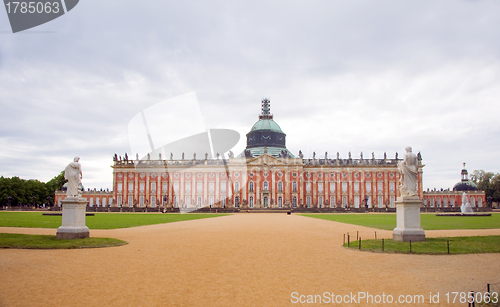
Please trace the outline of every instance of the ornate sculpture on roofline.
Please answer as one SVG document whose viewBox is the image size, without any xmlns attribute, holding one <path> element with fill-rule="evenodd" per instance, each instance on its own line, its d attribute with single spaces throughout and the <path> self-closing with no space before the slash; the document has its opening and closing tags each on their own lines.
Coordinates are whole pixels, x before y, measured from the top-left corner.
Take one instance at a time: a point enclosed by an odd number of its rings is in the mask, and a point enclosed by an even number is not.
<svg viewBox="0 0 500 307">
<path fill-rule="evenodd" d="M 73 162 L 69 163 L 65 170 L 65 179 L 68 180 L 67 193 L 67 197 L 81 197 L 81 183 L 82 173 L 81 164 L 79 163 L 80 157 L 75 157 Z"/>
<path fill-rule="evenodd" d="M 402 161 L 398 163 L 398 168 L 401 174 L 400 189 L 401 194 L 403 197 L 408 196 L 418 196 L 417 187 L 418 163 L 417 156 L 412 152 L 412 148 L 408 146 L 405 148 L 406 152 Z"/>
</svg>

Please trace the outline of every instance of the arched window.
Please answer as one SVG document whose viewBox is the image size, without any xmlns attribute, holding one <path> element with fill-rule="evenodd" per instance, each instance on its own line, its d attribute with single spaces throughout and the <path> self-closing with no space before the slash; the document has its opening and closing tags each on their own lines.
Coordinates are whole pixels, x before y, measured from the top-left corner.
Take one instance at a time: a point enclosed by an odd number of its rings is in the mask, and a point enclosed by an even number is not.
<svg viewBox="0 0 500 307">
<path fill-rule="evenodd" d="M 279 181 L 278 184 L 278 191 L 281 192 L 283 191 L 283 182 Z"/>
<path fill-rule="evenodd" d="M 293 192 L 297 192 L 297 182 L 294 181 L 292 184 L 292 186 Z"/>
<path fill-rule="evenodd" d="M 268 198 L 266 195 L 264 198 L 264 208 L 267 208 L 268 206 L 268 202 L 269 204 L 268 199 Z"/>
<path fill-rule="evenodd" d="M 278 207 L 281 208 L 283 207 L 283 201 L 282 197 L 278 197 Z"/>
<path fill-rule="evenodd" d="M 238 192 L 240 190 L 239 186 L 239 182 L 235 182 L 234 186 L 235 190 L 235 192 Z"/>
<path fill-rule="evenodd" d="M 255 197 L 251 196 L 249 198 L 249 207 L 252 208 L 254 207 L 254 198 Z"/>
<path fill-rule="evenodd" d="M 471 207 L 475 207 L 475 198 L 473 197 L 470 198 L 470 203 Z"/>
<path fill-rule="evenodd" d="M 450 198 L 450 206 L 453 207 L 454 207 L 455 203 L 455 199 L 454 198 Z"/>
<path fill-rule="evenodd" d="M 307 196 L 306 199 L 307 208 L 311 208 L 311 197 L 309 196 Z"/>
<path fill-rule="evenodd" d="M 252 192 L 254 191 L 254 182 L 251 181 L 249 184 L 249 191 Z"/>
<path fill-rule="evenodd" d="M 482 199 L 480 196 L 477 200 L 477 207 L 482 207 Z"/>
<path fill-rule="evenodd" d="M 323 208 L 323 197 L 321 196 L 318 197 L 318 202 L 319 208 Z"/>
<path fill-rule="evenodd" d="M 292 204 L 294 208 L 297 208 L 297 197 L 294 196 L 292 199 Z"/>
<path fill-rule="evenodd" d="M 263 184 L 263 190 L 267 191 L 268 189 L 269 191 L 269 185 L 267 181 L 264 181 Z"/>
</svg>

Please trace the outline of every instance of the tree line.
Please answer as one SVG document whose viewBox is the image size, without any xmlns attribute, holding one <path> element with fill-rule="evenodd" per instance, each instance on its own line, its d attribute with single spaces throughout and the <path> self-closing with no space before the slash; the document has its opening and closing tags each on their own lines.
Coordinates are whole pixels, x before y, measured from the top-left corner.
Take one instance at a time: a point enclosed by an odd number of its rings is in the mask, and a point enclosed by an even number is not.
<svg viewBox="0 0 500 307">
<path fill-rule="evenodd" d="M 0 206 L 40 206 L 44 204 L 47 206 L 52 206 L 53 204 L 56 190 L 60 190 L 67 181 L 64 178 L 64 170 L 61 173 L 46 183 L 33 179 L 27 180 L 16 177 L 8 178 L 0 177 Z"/>
<path fill-rule="evenodd" d="M 487 172 L 483 170 L 475 170 L 471 175 L 471 179 L 477 186 L 481 190 L 485 191 L 486 198 L 491 197 L 491 200 L 495 202 L 500 202 L 500 173 L 495 174 L 492 172 Z"/>
</svg>

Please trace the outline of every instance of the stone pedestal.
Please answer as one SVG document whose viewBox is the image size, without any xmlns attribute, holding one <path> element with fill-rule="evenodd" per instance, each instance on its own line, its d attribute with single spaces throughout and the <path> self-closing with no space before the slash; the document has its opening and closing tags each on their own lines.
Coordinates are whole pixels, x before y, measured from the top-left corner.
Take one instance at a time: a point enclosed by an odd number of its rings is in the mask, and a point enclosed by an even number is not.
<svg viewBox="0 0 500 307">
<path fill-rule="evenodd" d="M 396 201 L 397 217 L 397 227 L 393 231 L 393 240 L 398 241 L 402 241 L 406 242 L 411 241 L 425 241 L 425 231 L 421 228 L 420 219 L 420 209 L 421 201 L 416 197 L 403 197 L 402 200 Z"/>
<path fill-rule="evenodd" d="M 62 225 L 57 229 L 57 233 L 56 235 L 57 239 L 72 239 L 85 238 L 89 237 L 89 228 L 85 224 L 86 212 L 86 208 L 87 202 L 84 198 L 68 197 L 61 201 L 62 205 Z"/>
</svg>

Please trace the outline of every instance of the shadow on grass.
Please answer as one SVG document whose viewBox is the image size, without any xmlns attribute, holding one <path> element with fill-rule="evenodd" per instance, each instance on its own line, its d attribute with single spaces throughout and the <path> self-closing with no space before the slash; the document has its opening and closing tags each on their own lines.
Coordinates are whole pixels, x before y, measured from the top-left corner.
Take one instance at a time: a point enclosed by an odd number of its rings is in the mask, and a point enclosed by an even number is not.
<svg viewBox="0 0 500 307">
<path fill-rule="evenodd" d="M 60 239 L 56 239 L 56 236 L 50 235 L 33 235 L 0 233 L 0 248 L 27 249 L 70 249 L 93 248 L 111 247 L 124 245 L 128 242 L 112 238 L 101 238 L 93 237 L 82 239 L 64 240 Z"/>
</svg>

